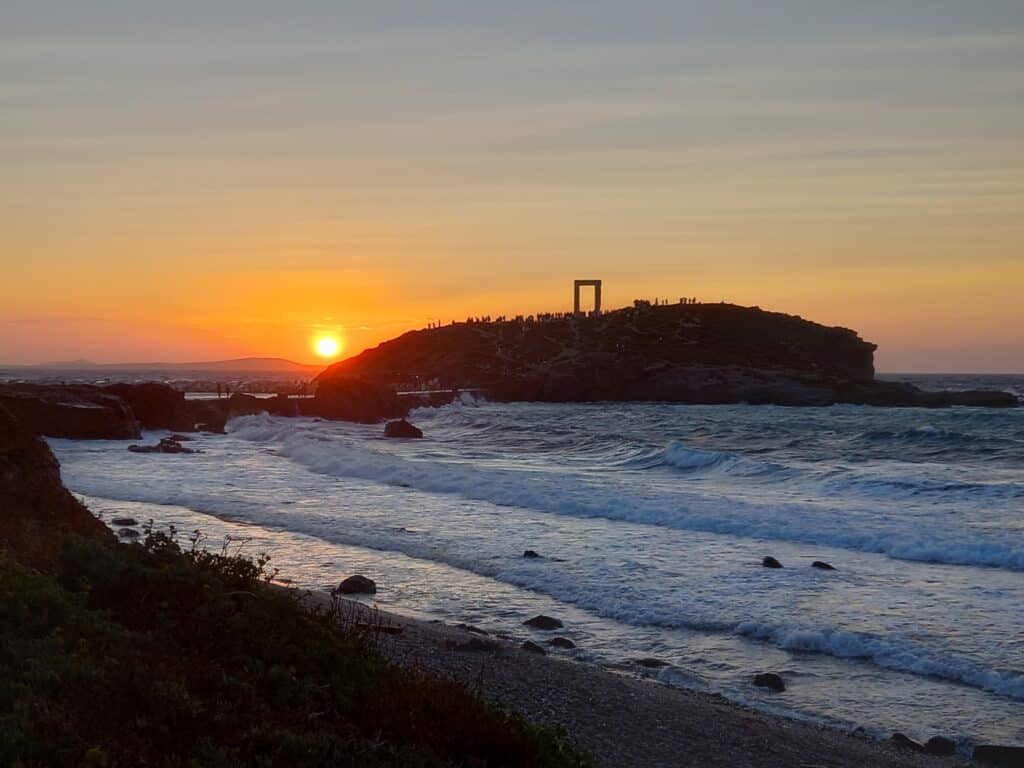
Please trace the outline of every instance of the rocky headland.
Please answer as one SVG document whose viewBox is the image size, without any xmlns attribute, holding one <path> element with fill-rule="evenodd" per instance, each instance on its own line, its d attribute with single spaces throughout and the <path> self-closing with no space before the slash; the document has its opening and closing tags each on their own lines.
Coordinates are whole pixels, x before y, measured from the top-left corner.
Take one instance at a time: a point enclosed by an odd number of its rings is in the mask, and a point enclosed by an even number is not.
<svg viewBox="0 0 1024 768">
<path fill-rule="evenodd" d="M 873 360 L 876 347 L 848 328 L 828 327 L 794 316 L 728 304 L 637 305 L 601 314 L 458 323 L 408 333 L 327 368 L 315 381 L 321 388 L 354 378 L 401 390 L 476 390 L 493 400 L 565 402 L 620 401 L 656 401 L 698 404 L 738 403 L 819 406 L 847 403 L 887 406 L 941 407 L 954 405 L 1009 407 L 1019 404 L 1014 394 L 987 391 L 928 392 L 906 383 L 876 381 Z"/>
</svg>

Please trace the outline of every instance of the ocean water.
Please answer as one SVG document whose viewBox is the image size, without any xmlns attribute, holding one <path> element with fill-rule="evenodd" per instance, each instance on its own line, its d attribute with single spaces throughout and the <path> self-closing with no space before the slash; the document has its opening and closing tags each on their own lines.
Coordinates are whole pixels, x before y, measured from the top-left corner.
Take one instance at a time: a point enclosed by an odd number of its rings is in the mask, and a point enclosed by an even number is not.
<svg viewBox="0 0 1024 768">
<path fill-rule="evenodd" d="M 642 404 L 495 404 L 467 399 L 443 408 L 417 410 L 411 417 L 428 435 L 423 441 L 385 441 L 380 427 L 260 415 L 233 420 L 227 436 L 199 436 L 192 445 L 203 452 L 187 456 L 133 454 L 120 441 L 52 441 L 68 485 L 106 518 L 122 513 L 187 532 L 199 529 L 210 545 L 269 551 L 282 576 L 302 586 L 327 588 L 354 572 L 376 579 L 380 607 L 453 622 L 464 621 L 518 638 L 571 637 L 579 646 L 567 656 L 650 675 L 667 684 L 713 691 L 760 708 L 849 728 L 859 724 L 881 737 L 897 729 L 921 739 L 940 733 L 970 743 L 1024 743 L 1024 410 L 816 408 Z M 783 674 L 789 689 L 778 695 L 751 686 L 752 675 L 763 670 Z M 539 612 L 562 618 L 566 629 L 551 633 L 531 631 L 521 622 Z M 667 667 L 646 672 L 631 662 L 644 656 L 662 659 Z M 997 386 L 1024 391 L 1024 377 L 1004 377 Z M 762 568 L 766 554 L 781 560 L 783 570 Z M 835 572 L 810 568 L 814 559 L 830 562 Z M 525 549 L 537 550 L 542 558 L 522 558 Z M 964 387 L 994 383 L 973 378 Z"/>
</svg>

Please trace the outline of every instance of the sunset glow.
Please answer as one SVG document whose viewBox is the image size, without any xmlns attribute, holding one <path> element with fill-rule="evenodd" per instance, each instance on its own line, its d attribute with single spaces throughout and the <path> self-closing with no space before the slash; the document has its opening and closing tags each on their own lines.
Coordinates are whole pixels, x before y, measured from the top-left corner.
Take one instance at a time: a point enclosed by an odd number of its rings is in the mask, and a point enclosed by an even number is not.
<svg viewBox="0 0 1024 768">
<path fill-rule="evenodd" d="M 0 362 L 187 360 L 273 355 L 305 362 L 363 350 L 411 329 L 472 316 L 563 311 L 571 307 L 573 278 L 602 277 L 606 308 L 630 305 L 634 298 L 689 297 L 759 306 L 854 329 L 877 345 L 879 370 L 1024 371 L 1024 157 L 1020 62 L 1024 60 L 1024 15 L 995 4 L 882 4 L 836 3 L 828 13 L 809 14 L 798 2 L 672 3 L 640 8 L 528 5 L 514 12 L 498 4 L 437 3 L 432 9 L 303 2 L 301 13 L 266 3 L 240 16 L 231 5 L 212 1 L 199 12 L 100 11 L 67 0 L 51 7 L 15 3 L 0 26 L 0 81 L 7 119 L 0 131 L 0 153 L 10 171 L 0 174 Z M 310 346 L 310 330 L 328 316 L 347 330 L 335 353 Z"/>
<path fill-rule="evenodd" d="M 325 336 L 316 339 L 314 342 L 314 348 L 316 353 L 319 357 L 327 359 L 337 357 L 341 350 L 342 346 L 340 340 L 334 337 Z"/>
</svg>

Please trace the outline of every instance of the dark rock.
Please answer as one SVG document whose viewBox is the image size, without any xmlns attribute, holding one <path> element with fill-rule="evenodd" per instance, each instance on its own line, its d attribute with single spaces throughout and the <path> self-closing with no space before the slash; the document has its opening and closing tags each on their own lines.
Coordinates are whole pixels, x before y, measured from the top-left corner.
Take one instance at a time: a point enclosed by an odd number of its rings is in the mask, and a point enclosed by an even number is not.
<svg viewBox="0 0 1024 768">
<path fill-rule="evenodd" d="M 5 406 L 22 427 L 33 434 L 72 439 L 131 439 L 140 437 L 139 425 L 131 410 L 122 399 L 97 387 L 26 384 L 0 384 L 0 405 Z"/>
<path fill-rule="evenodd" d="M 899 732 L 896 732 L 890 737 L 890 741 L 897 746 L 910 750 L 920 752 L 924 752 L 924 745 Z"/>
<path fill-rule="evenodd" d="M 763 567 L 770 568 L 778 569 L 783 567 L 781 563 L 775 558 L 771 556 L 767 556 L 763 558 L 762 563 Z"/>
<path fill-rule="evenodd" d="M 655 658 L 647 657 L 633 660 L 636 665 L 650 669 L 654 669 L 663 668 L 669 666 L 668 662 Z"/>
<path fill-rule="evenodd" d="M 138 521 L 136 519 L 129 517 L 117 517 L 110 520 L 111 525 L 121 527 L 138 525 Z"/>
<path fill-rule="evenodd" d="M 138 453 L 188 454 L 192 454 L 197 452 L 193 449 L 188 448 L 171 438 L 163 438 L 155 445 L 130 445 L 127 450 Z"/>
<path fill-rule="evenodd" d="M 177 442 L 185 442 L 194 440 L 194 438 L 190 436 L 181 434 L 175 434 L 170 435 L 168 439 L 173 440 Z"/>
<path fill-rule="evenodd" d="M 478 651 L 488 652 L 497 650 L 497 646 L 496 642 L 484 640 L 474 637 L 467 641 L 456 646 L 457 650 L 466 651 Z"/>
<path fill-rule="evenodd" d="M 949 738 L 941 736 L 933 736 L 925 743 L 923 748 L 925 753 L 933 755 L 945 756 L 954 754 L 956 750 L 956 742 Z"/>
<path fill-rule="evenodd" d="M 65 489 L 61 481 L 59 465 L 48 445 L 0 404 L 0 550 L 8 550 L 18 560 L 34 567 L 43 567 L 54 562 L 61 552 L 64 535 L 70 532 L 85 537 L 112 537 L 111 531 Z"/>
<path fill-rule="evenodd" d="M 375 423 L 392 418 L 403 418 L 407 415 L 393 388 L 374 381 L 345 374 L 333 366 L 316 378 L 317 388 L 314 398 L 302 400 L 299 407 L 304 415 L 312 415 L 334 420 Z"/>
<path fill-rule="evenodd" d="M 117 532 L 117 536 L 121 538 L 128 539 L 132 539 L 139 538 L 141 534 L 136 530 L 132 528 L 120 528 Z"/>
<path fill-rule="evenodd" d="M 608 311 L 592 317 L 556 317 L 461 323 L 406 333 L 329 368 L 316 381 L 323 381 L 339 376 L 363 377 L 391 387 L 405 382 L 435 380 L 449 390 L 436 396 L 403 395 L 405 407 L 451 400 L 456 388 L 483 390 L 490 399 L 508 401 L 592 402 L 597 401 L 660 401 L 701 404 L 736 403 L 826 406 L 841 402 L 881 405 L 937 407 L 955 405 L 1015 407 L 1018 399 L 1013 394 L 990 392 L 925 392 L 909 384 L 874 380 L 873 345 L 846 328 L 827 327 L 793 316 L 721 303 L 637 307 Z"/>
<path fill-rule="evenodd" d="M 1024 747 L 1015 746 L 980 745 L 974 748 L 972 755 L 972 760 L 987 768 L 1024 768 Z"/>
<path fill-rule="evenodd" d="M 403 418 L 403 419 L 388 422 L 385 426 L 384 437 L 395 438 L 423 438 L 423 432 Z"/>
<path fill-rule="evenodd" d="M 527 640 L 522 644 L 521 649 L 525 651 L 541 655 L 547 655 L 545 649 L 539 645 L 531 641 Z"/>
<path fill-rule="evenodd" d="M 342 594 L 376 594 L 376 585 L 374 581 L 362 575 L 357 574 L 344 579 L 339 585 L 336 591 Z"/>
<path fill-rule="evenodd" d="M 827 562 L 821 561 L 815 561 L 811 563 L 811 567 L 823 570 L 833 571 L 837 569 Z"/>
<path fill-rule="evenodd" d="M 572 649 L 576 648 L 576 644 L 570 639 L 563 637 L 556 637 L 549 640 L 548 644 L 552 646 L 564 649 Z"/>
<path fill-rule="evenodd" d="M 540 556 L 536 551 L 532 550 L 524 550 L 522 557 L 527 558 L 539 558 Z"/>
<path fill-rule="evenodd" d="M 196 420 L 185 400 L 184 393 L 164 384 L 155 382 L 143 383 L 119 383 L 106 386 L 103 390 L 120 398 L 130 407 L 135 416 L 145 429 L 162 429 L 185 432 L 194 431 Z"/>
<path fill-rule="evenodd" d="M 544 615 L 539 615 L 522 622 L 526 625 L 539 630 L 552 630 L 561 628 L 564 626 L 562 622 L 555 618 Z"/>
<path fill-rule="evenodd" d="M 777 692 L 782 692 L 786 690 L 786 686 L 781 676 L 775 673 L 760 673 L 755 676 L 753 681 L 756 686 L 767 688 Z"/>
</svg>

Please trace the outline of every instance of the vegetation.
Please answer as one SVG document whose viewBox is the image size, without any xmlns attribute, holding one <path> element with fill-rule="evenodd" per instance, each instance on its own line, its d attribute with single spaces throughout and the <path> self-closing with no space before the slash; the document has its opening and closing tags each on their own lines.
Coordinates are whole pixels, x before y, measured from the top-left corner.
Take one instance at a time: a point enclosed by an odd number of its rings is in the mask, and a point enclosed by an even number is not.
<svg viewBox="0 0 1024 768">
<path fill-rule="evenodd" d="M 551 731 L 533 726 L 477 698 L 456 683 L 389 665 L 366 632 L 340 626 L 338 613 L 310 613 L 285 591 L 266 587 L 266 560 L 180 547 L 172 537 L 150 533 L 139 545 L 69 537 L 59 560 L 44 571 L 32 570 L 0 551 L 0 766 L 158 766 L 162 768 L 218 766 L 583 766 L 583 759 Z"/>
</svg>

